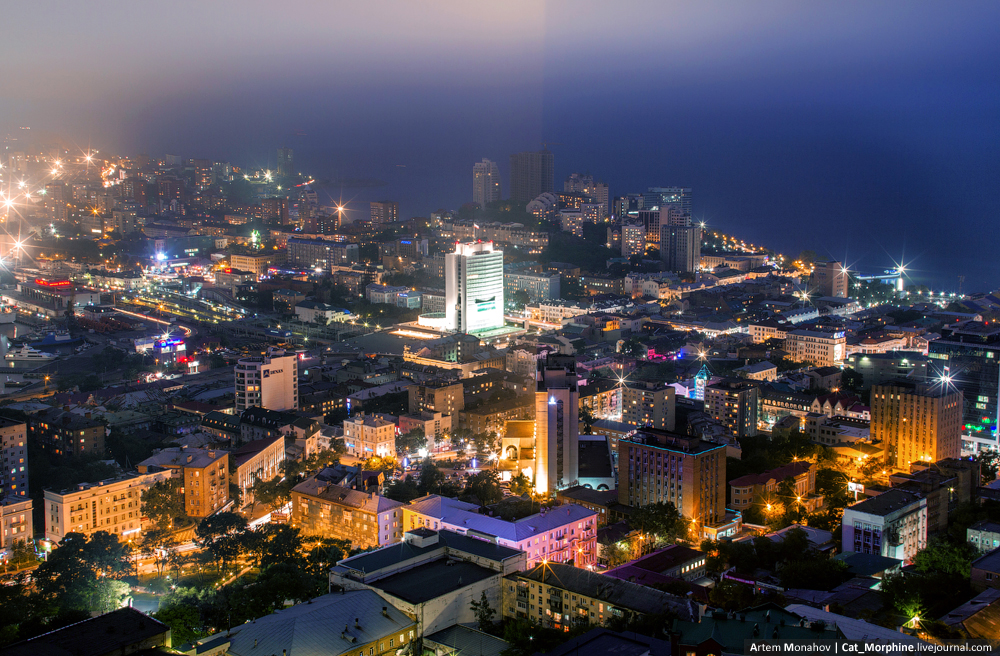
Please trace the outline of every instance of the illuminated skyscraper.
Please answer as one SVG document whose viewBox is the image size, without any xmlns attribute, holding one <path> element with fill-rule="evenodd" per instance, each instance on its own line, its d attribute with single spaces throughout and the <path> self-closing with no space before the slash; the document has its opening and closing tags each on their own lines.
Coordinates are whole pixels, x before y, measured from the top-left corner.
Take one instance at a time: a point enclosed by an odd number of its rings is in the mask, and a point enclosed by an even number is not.
<svg viewBox="0 0 1000 656">
<path fill-rule="evenodd" d="M 660 250 L 661 260 L 665 263 L 667 270 L 679 272 L 695 272 L 700 262 L 701 242 L 701 229 L 697 226 L 685 226 L 663 225 L 660 228 Z"/>
<path fill-rule="evenodd" d="M 528 203 L 544 192 L 554 192 L 554 160 L 552 152 L 546 149 L 538 152 L 523 152 L 510 155 L 511 171 L 511 200 L 516 203 Z"/>
<path fill-rule="evenodd" d="M 483 207 L 489 203 L 501 200 L 501 184 L 499 168 L 496 163 L 484 158 L 481 162 L 475 163 L 473 167 L 473 201 Z"/>
<path fill-rule="evenodd" d="M 840 261 L 830 261 L 825 263 L 817 263 L 814 272 L 814 280 L 822 296 L 841 298 L 849 298 L 848 288 L 849 278 L 847 270 Z"/>
<path fill-rule="evenodd" d="M 445 324 L 448 329 L 468 333 L 476 333 L 504 327 L 504 294 L 503 251 L 495 250 L 492 242 L 456 243 L 455 253 L 445 254 Z"/>
<path fill-rule="evenodd" d="M 871 434 L 873 441 L 883 443 L 885 463 L 892 468 L 909 472 L 911 463 L 921 461 L 929 463 L 960 456 L 961 442 L 962 393 L 947 381 L 928 385 L 900 381 L 873 387 L 871 391 Z"/>
<path fill-rule="evenodd" d="M 546 494 L 554 490 L 575 485 L 579 477 L 579 393 L 574 356 L 550 355 L 544 363 L 540 361 L 536 379 L 535 452 L 535 489 L 537 493 Z"/>
</svg>

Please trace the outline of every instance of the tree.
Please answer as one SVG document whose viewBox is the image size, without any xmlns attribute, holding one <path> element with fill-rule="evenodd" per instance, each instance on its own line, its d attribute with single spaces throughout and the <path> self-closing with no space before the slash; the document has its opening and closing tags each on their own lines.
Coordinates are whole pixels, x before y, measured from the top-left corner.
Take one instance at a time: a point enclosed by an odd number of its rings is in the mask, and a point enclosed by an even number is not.
<svg viewBox="0 0 1000 656">
<path fill-rule="evenodd" d="M 465 491 L 466 495 L 474 496 L 482 506 L 487 506 L 498 502 L 503 499 L 503 493 L 497 472 L 493 470 L 483 470 L 470 476 L 467 480 Z"/>
<path fill-rule="evenodd" d="M 88 611 L 96 607 L 105 608 L 121 591 L 121 586 L 109 586 L 100 582 L 120 580 L 131 571 L 128 545 L 119 542 L 117 537 L 103 531 L 98 531 L 88 537 L 77 533 L 70 533 L 65 536 L 56 550 L 34 572 L 34 580 L 42 599 L 51 611 L 84 610 Z"/>
<path fill-rule="evenodd" d="M 170 551 L 176 546 L 177 542 L 173 535 L 167 531 L 158 527 L 154 527 L 144 533 L 138 547 L 138 552 L 144 556 L 152 558 L 157 569 L 158 576 L 162 576 L 163 568 L 168 564 Z"/>
<path fill-rule="evenodd" d="M 247 520 L 242 516 L 233 512 L 222 512 L 204 519 L 196 526 L 195 531 L 198 540 L 213 557 L 221 563 L 221 569 L 225 571 L 229 563 L 237 558 L 242 550 L 243 542 L 242 538 L 239 534 L 247 530 Z"/>
<path fill-rule="evenodd" d="M 300 533 L 300 529 L 283 524 L 265 524 L 255 531 L 262 534 L 263 538 L 260 552 L 259 567 L 265 568 L 273 564 L 285 562 L 295 562 L 299 557 L 302 549 L 303 539 Z"/>
<path fill-rule="evenodd" d="M 493 622 L 497 612 L 491 606 L 487 597 L 485 590 L 483 590 L 479 601 L 472 600 L 471 604 L 471 608 L 477 620 L 479 631 L 488 632 L 493 626 Z"/>
<path fill-rule="evenodd" d="M 160 528 L 164 530 L 172 528 L 180 518 L 186 517 L 183 494 L 181 493 L 182 481 L 178 478 L 172 478 L 157 483 L 144 491 L 141 498 L 143 513 L 148 517 Z"/>
<path fill-rule="evenodd" d="M 509 308 L 514 311 L 523 311 L 526 305 L 531 302 L 530 295 L 524 290 L 519 289 L 514 292 L 507 301 Z"/>
<path fill-rule="evenodd" d="M 417 453 L 420 450 L 426 448 L 427 440 L 423 430 L 419 429 L 414 429 L 396 437 L 396 451 L 399 456 Z"/>
<path fill-rule="evenodd" d="M 674 504 L 667 502 L 658 502 L 635 509 L 629 520 L 630 527 L 639 531 L 644 536 L 654 536 L 653 542 L 660 544 L 672 540 L 682 528 L 681 518 Z"/>
<path fill-rule="evenodd" d="M 417 498 L 421 495 L 419 487 L 413 480 L 411 476 L 408 476 L 403 479 L 399 479 L 391 482 L 386 488 L 384 495 L 387 498 L 405 503 Z"/>
<path fill-rule="evenodd" d="M 519 472 L 512 477 L 510 481 L 510 489 L 513 494 L 520 496 L 531 493 L 531 481 L 523 472 Z"/>
<path fill-rule="evenodd" d="M 969 578 L 971 570 L 971 563 L 978 555 L 976 550 L 970 543 L 953 544 L 940 539 L 932 539 L 926 547 L 914 555 L 913 562 L 917 570 L 923 573 L 942 573 L 956 575 L 963 578 Z"/>
<path fill-rule="evenodd" d="M 593 426 L 595 419 L 593 414 L 590 408 L 581 404 L 579 412 L 579 423 L 582 429 L 581 434 L 589 435 L 592 434 Z"/>
<path fill-rule="evenodd" d="M 418 487 L 421 494 L 424 495 L 438 493 L 445 482 L 445 475 L 437 465 L 431 460 L 427 458 L 422 465 L 420 474 Z"/>
<path fill-rule="evenodd" d="M 648 352 L 648 350 L 644 344 L 636 337 L 631 337 L 622 344 L 621 353 L 630 357 L 644 360 Z"/>
<path fill-rule="evenodd" d="M 286 505 L 290 501 L 290 497 L 291 490 L 281 476 L 276 476 L 271 479 L 265 480 L 258 477 L 251 487 L 251 491 L 254 496 L 255 503 L 260 503 L 269 508 L 272 512 L 278 510 Z"/>
<path fill-rule="evenodd" d="M 387 475 L 396 470 L 397 463 L 394 457 L 383 457 L 375 456 L 364 461 L 363 468 L 366 471 L 378 471 L 386 473 Z"/>
</svg>

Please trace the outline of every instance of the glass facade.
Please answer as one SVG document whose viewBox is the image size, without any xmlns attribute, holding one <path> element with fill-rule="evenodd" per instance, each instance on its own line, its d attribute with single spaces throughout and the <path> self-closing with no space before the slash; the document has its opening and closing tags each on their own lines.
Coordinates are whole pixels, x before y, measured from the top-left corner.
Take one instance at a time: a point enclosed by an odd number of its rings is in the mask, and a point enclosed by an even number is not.
<svg viewBox="0 0 1000 656">
<path fill-rule="evenodd" d="M 998 398 L 1000 394 L 1000 328 L 979 322 L 967 322 L 954 328 L 942 330 L 942 338 L 930 342 L 929 356 L 932 360 L 933 373 L 928 370 L 928 376 L 947 377 L 952 385 L 963 393 L 962 432 L 967 449 L 975 450 L 996 445 L 998 421 Z"/>
</svg>

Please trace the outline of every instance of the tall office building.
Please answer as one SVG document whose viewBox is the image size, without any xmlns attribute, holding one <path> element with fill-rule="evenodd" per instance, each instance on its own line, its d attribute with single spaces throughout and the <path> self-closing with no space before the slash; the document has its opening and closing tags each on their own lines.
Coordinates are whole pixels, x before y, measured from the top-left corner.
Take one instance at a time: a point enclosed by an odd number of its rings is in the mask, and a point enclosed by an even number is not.
<svg viewBox="0 0 1000 656">
<path fill-rule="evenodd" d="M 814 272 L 814 280 L 822 296 L 841 298 L 849 298 L 849 278 L 847 270 L 840 261 L 831 261 L 824 263 L 817 263 Z"/>
<path fill-rule="evenodd" d="M 929 353 L 932 368 L 942 376 L 949 378 L 952 385 L 963 393 L 962 432 L 966 450 L 975 451 L 1000 448 L 1000 442 L 997 438 L 998 420 L 998 398 L 1000 394 L 1000 325 L 969 321 L 956 324 L 942 330 L 942 337 L 930 342 Z"/>
<path fill-rule="evenodd" d="M 546 361 L 540 361 L 536 377 L 535 424 L 535 489 L 537 493 L 544 494 L 576 484 L 579 476 L 579 393 L 575 357 L 551 354 Z"/>
<path fill-rule="evenodd" d="M 277 171 L 279 176 L 287 177 L 293 175 L 295 171 L 294 169 L 293 150 L 287 147 L 282 147 L 277 149 Z"/>
<path fill-rule="evenodd" d="M 691 188 L 673 187 L 650 187 L 647 192 L 643 194 L 643 205 L 645 209 L 670 207 L 674 208 L 687 217 L 691 218 L 691 198 L 692 192 Z"/>
<path fill-rule="evenodd" d="M 706 414 L 723 425 L 731 436 L 739 438 L 756 436 L 759 411 L 759 399 L 760 389 L 756 381 L 737 379 L 725 379 L 719 382 L 706 386 L 704 392 L 704 406 Z"/>
<path fill-rule="evenodd" d="M 473 201 L 483 207 L 489 203 L 501 200 L 501 182 L 499 169 L 496 163 L 484 158 L 481 162 L 475 163 L 473 167 Z"/>
<path fill-rule="evenodd" d="M 234 369 L 236 390 L 235 408 L 238 413 L 250 407 L 261 407 L 269 410 L 282 411 L 298 409 L 298 389 L 297 358 L 294 353 L 287 354 L 282 349 L 268 349 L 267 353 L 261 356 L 240 359 Z"/>
<path fill-rule="evenodd" d="M 495 250 L 492 242 L 456 243 L 455 253 L 445 254 L 445 302 L 446 328 L 464 333 L 474 333 L 496 329 L 504 326 L 504 288 L 503 251 Z"/>
<path fill-rule="evenodd" d="M 660 251 L 661 259 L 666 265 L 667 270 L 679 272 L 692 272 L 696 271 L 700 261 L 701 245 L 701 229 L 697 226 L 687 226 L 661 225 L 660 230 Z"/>
<path fill-rule="evenodd" d="M 544 192 L 554 192 L 554 159 L 551 151 L 546 149 L 536 152 L 523 152 L 510 155 L 511 186 L 510 195 L 511 200 L 516 203 L 528 203 Z"/>
<path fill-rule="evenodd" d="M 611 211 L 616 219 L 623 220 L 631 214 L 636 216 L 638 211 L 644 208 L 643 201 L 643 196 L 640 194 L 626 194 L 628 195 L 615 197 Z"/>
<path fill-rule="evenodd" d="M 398 203 L 391 201 L 373 201 L 370 205 L 370 219 L 373 226 L 379 226 L 384 225 L 398 221 Z"/>
<path fill-rule="evenodd" d="M 882 442 L 885 462 L 894 469 L 910 472 L 910 463 L 920 461 L 931 463 L 948 458 L 959 458 L 961 449 L 961 425 L 962 393 L 945 381 L 929 385 L 900 381 L 873 387 L 871 391 L 871 434 L 873 442 Z"/>
<path fill-rule="evenodd" d="M 699 438 L 651 428 L 644 428 L 629 436 L 618 440 L 618 457 L 620 476 L 618 491 L 618 502 L 635 508 L 662 501 L 672 503 L 684 518 L 699 526 L 716 525 L 726 520 L 726 445 L 704 441 Z"/>
</svg>

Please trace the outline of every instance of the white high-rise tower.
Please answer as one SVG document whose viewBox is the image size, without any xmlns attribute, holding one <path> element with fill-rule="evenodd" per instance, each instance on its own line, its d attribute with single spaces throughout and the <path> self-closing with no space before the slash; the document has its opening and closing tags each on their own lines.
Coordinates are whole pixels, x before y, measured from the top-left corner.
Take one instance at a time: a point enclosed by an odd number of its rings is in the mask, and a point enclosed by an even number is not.
<svg viewBox="0 0 1000 656">
<path fill-rule="evenodd" d="M 455 253 L 445 254 L 445 328 L 466 333 L 475 333 L 504 327 L 504 295 L 503 252 L 494 249 L 493 242 L 456 243 Z"/>
</svg>

